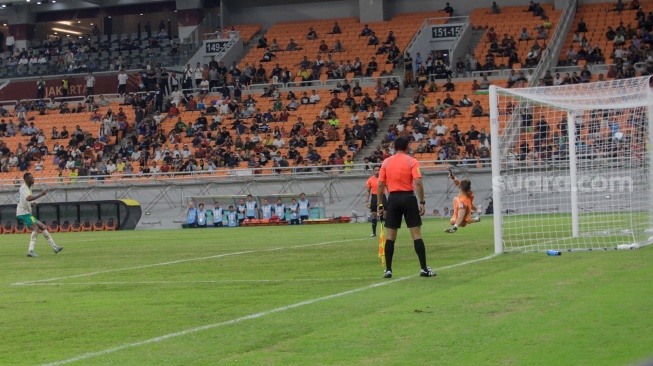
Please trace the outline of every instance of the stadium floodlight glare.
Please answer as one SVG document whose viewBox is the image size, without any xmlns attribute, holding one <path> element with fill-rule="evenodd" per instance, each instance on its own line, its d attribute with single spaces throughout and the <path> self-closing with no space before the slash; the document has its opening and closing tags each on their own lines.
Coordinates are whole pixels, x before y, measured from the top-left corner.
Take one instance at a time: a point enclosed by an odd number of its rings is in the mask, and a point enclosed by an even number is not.
<svg viewBox="0 0 653 366">
<path fill-rule="evenodd" d="M 494 86 L 490 87 L 490 111 L 495 239 L 495 252 L 513 251 L 578 250 L 594 250 L 641 246 L 653 243 L 653 157 L 649 146 L 653 138 L 653 130 L 650 125 L 653 114 L 653 93 L 650 87 L 650 77 L 635 78 L 545 87 L 507 89 Z"/>
</svg>

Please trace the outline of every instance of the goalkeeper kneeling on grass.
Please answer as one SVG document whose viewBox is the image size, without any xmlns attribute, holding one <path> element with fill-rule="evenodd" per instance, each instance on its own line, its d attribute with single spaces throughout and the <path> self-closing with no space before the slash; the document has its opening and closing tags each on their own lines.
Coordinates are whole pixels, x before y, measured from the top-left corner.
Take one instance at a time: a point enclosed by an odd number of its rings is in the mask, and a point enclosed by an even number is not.
<svg viewBox="0 0 653 366">
<path fill-rule="evenodd" d="M 459 189 L 459 193 L 458 197 L 454 198 L 453 203 L 454 211 L 450 223 L 454 227 L 444 230 L 447 233 L 455 233 L 459 227 L 464 227 L 469 224 L 475 223 L 481 221 L 480 216 L 472 218 L 471 217 L 472 210 L 476 212 L 480 215 L 480 208 L 475 207 L 473 203 L 474 201 L 474 194 L 471 190 L 471 183 L 469 179 L 465 178 L 459 181 L 456 178 L 450 169 L 448 169 L 449 175 Z"/>
</svg>

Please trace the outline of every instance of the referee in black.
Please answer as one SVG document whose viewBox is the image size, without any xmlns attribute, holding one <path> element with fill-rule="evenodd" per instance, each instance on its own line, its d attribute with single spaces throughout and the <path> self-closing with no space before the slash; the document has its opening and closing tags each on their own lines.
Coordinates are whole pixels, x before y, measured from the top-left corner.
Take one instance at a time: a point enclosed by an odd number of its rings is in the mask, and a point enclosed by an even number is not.
<svg viewBox="0 0 653 366">
<path fill-rule="evenodd" d="M 377 196 L 377 202 L 383 201 L 383 193 L 386 189 L 390 192 L 386 208 L 382 203 L 378 205 L 377 212 L 381 217 L 385 216 L 385 226 L 387 230 L 387 237 L 385 246 L 386 266 L 384 278 L 392 278 L 392 262 L 397 231 L 401 227 L 402 217 L 404 218 L 411 234 L 421 267 L 420 277 L 433 277 L 437 275 L 426 263 L 426 253 L 424 241 L 422 240 L 421 229 L 422 222 L 421 217 L 425 212 L 425 205 L 424 192 L 419 163 L 416 159 L 406 154 L 409 144 L 409 139 L 401 137 L 394 141 L 395 154 L 384 161 L 379 172 Z"/>
</svg>

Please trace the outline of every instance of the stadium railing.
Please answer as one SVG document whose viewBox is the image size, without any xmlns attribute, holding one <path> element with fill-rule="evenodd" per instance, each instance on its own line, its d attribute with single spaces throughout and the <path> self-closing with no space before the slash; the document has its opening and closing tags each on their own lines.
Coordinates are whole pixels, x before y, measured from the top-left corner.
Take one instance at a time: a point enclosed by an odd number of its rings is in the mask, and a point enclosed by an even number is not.
<svg viewBox="0 0 653 366">
<path fill-rule="evenodd" d="M 35 177 L 36 185 L 71 186 L 83 186 L 89 184 L 120 185 L 140 183 L 144 184 L 161 181 L 180 182 L 191 180 L 216 180 L 242 178 L 258 178 L 263 179 L 273 177 L 286 177 L 290 179 L 300 177 L 313 177 L 320 176 L 327 177 L 343 175 L 369 175 L 373 174 L 371 167 L 378 164 L 367 163 L 361 163 L 348 166 L 343 165 L 297 166 L 291 166 L 286 168 L 270 167 L 222 169 L 186 172 L 151 173 L 143 174 L 121 174 L 66 177 Z M 420 170 L 425 171 L 445 171 L 449 168 L 454 167 L 461 169 L 472 169 L 476 171 L 490 171 L 490 165 L 489 161 L 463 164 L 458 160 L 420 160 Z M 16 173 L 16 177 L 11 179 L 1 179 L 0 183 L 3 189 L 10 187 L 19 187 L 22 183 L 21 174 Z M 416 157 L 421 154 L 410 154 Z M 312 171 L 302 171 L 308 168 Z"/>
</svg>

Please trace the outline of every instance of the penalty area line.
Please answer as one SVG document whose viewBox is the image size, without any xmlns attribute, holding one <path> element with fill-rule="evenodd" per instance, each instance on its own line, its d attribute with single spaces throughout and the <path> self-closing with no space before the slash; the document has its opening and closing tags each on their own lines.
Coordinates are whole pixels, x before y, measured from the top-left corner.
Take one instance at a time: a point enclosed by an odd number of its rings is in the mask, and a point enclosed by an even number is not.
<svg viewBox="0 0 653 366">
<path fill-rule="evenodd" d="M 19 282 L 11 284 L 11 286 L 23 286 L 32 285 L 38 283 L 52 282 L 61 280 L 86 277 L 102 274 L 126 271 L 163 266 L 189 262 L 220 258 L 238 255 L 286 250 L 291 249 L 298 249 L 325 245 L 364 240 L 362 239 L 348 239 L 346 240 L 330 241 L 317 243 L 265 249 L 260 249 L 235 252 L 221 254 L 210 256 L 177 260 L 173 261 L 149 264 L 131 267 L 104 270 L 74 275 L 51 278 L 47 279 Z"/>
<path fill-rule="evenodd" d="M 133 282 L 125 281 L 86 282 L 52 282 L 30 283 L 21 284 L 15 286 L 84 286 L 107 285 L 169 285 L 180 284 L 219 284 L 242 283 L 271 283 L 294 282 L 323 282 L 346 281 L 355 281 L 378 280 L 378 277 L 361 277 L 359 278 L 313 278 L 281 279 L 261 279 L 239 280 L 211 280 L 167 281 L 137 281 Z"/>
<path fill-rule="evenodd" d="M 222 322 L 201 326 L 152 338 L 137 342 L 124 344 L 119 346 L 99 351 L 87 353 L 64 360 L 44 364 L 41 366 L 56 366 L 63 365 L 95 357 L 106 355 L 130 348 L 155 343 L 182 336 L 202 331 L 234 324 L 249 320 L 260 318 L 269 315 L 286 311 L 320 302 L 353 294 L 417 277 L 419 275 L 412 275 L 388 280 L 359 288 L 317 298 L 252 314 Z M 463 266 L 490 259 L 498 256 L 494 254 L 481 258 L 467 261 L 435 269 L 437 270 L 443 270 Z"/>
</svg>

